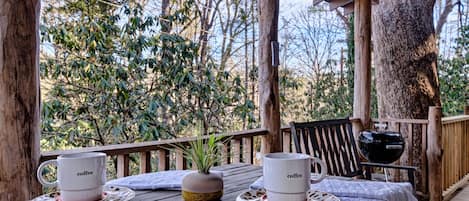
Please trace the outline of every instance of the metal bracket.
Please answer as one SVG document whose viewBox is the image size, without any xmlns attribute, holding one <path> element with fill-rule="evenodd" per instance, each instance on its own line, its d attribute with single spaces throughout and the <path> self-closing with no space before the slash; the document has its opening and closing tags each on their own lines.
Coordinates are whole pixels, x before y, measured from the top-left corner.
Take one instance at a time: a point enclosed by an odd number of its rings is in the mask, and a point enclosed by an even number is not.
<svg viewBox="0 0 469 201">
<path fill-rule="evenodd" d="M 277 67 L 278 67 L 280 63 L 279 54 L 279 45 L 278 41 L 271 41 L 272 64 L 272 66 Z"/>
</svg>

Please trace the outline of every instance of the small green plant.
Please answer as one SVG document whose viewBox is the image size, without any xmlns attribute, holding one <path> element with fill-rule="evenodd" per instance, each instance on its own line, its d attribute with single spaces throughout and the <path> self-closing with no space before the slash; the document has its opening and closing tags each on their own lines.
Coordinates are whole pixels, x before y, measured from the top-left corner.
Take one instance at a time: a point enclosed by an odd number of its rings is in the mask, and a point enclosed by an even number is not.
<svg viewBox="0 0 469 201">
<path fill-rule="evenodd" d="M 208 135 L 208 137 L 199 135 L 197 140 L 189 142 L 189 147 L 181 145 L 175 145 L 177 149 L 181 149 L 184 153 L 184 157 L 188 160 L 193 162 L 191 163 L 196 166 L 199 173 L 205 174 L 209 174 L 210 168 L 214 166 L 221 161 L 221 147 L 219 147 L 230 139 L 225 136 L 221 135 Z"/>
<path fill-rule="evenodd" d="M 197 168 L 200 173 L 205 174 L 209 174 L 209 169 L 218 163 L 216 162 L 221 162 L 221 150 L 219 145 L 227 141 L 223 140 L 223 136 L 210 135 L 208 138 L 203 138 L 201 137 L 198 139 L 189 143 L 189 149 L 183 149 L 185 157 L 193 163 Z"/>
</svg>

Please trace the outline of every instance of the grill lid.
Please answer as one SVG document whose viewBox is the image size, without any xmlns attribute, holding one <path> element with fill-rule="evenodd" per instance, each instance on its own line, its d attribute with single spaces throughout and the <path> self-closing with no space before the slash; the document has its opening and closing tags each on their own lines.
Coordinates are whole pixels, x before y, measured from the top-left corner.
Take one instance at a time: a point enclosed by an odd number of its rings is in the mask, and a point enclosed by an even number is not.
<svg viewBox="0 0 469 201">
<path fill-rule="evenodd" d="M 399 159 L 403 152 L 405 147 L 405 141 L 400 132 L 386 131 L 375 131 L 365 130 L 360 133 L 359 141 L 359 145 L 362 155 L 371 162 L 382 163 L 391 163 Z"/>
</svg>

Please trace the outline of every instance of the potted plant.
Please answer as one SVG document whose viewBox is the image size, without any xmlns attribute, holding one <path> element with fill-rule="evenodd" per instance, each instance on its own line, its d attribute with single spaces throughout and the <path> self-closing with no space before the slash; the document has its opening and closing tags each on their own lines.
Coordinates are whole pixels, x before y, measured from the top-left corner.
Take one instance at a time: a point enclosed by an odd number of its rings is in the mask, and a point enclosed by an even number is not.
<svg viewBox="0 0 469 201">
<path fill-rule="evenodd" d="M 189 174 L 184 177 L 182 183 L 182 196 L 185 201 L 211 201 L 220 200 L 223 194 L 223 183 L 222 174 L 211 172 L 210 168 L 220 161 L 221 157 L 221 152 L 219 144 L 222 143 L 223 137 L 211 135 L 207 138 L 200 138 L 189 143 L 190 147 L 187 149 L 183 148 L 185 157 L 195 165 L 198 171 Z"/>
</svg>

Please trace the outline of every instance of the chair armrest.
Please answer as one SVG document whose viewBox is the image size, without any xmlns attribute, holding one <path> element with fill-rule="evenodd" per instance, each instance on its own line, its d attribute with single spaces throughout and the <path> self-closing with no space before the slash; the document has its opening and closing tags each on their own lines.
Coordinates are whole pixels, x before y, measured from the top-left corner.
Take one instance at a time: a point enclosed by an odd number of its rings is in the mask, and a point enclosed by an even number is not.
<svg viewBox="0 0 469 201">
<path fill-rule="evenodd" d="M 406 170 L 408 175 L 409 182 L 410 182 L 413 188 L 415 194 L 416 189 L 415 188 L 415 171 L 417 171 L 417 167 L 409 166 L 404 166 L 388 164 L 365 162 L 363 162 L 359 163 L 364 167 L 366 168 L 366 173 L 365 175 L 366 179 L 371 179 L 371 175 L 370 168 L 373 167 L 378 167 L 395 169 Z"/>
<path fill-rule="evenodd" d="M 363 166 L 376 167 L 388 168 L 397 169 L 411 170 L 416 171 L 417 169 L 417 167 L 411 166 L 404 166 L 388 164 L 377 163 L 365 162 L 363 162 L 359 163 Z"/>
</svg>

